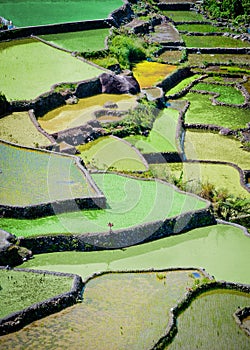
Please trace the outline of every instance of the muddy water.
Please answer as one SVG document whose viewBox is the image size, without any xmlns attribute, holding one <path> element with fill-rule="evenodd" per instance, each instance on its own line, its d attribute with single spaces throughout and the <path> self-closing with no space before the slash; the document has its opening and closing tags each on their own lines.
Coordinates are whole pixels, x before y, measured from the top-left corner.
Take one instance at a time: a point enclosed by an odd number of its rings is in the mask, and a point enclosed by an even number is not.
<svg viewBox="0 0 250 350">
<path fill-rule="evenodd" d="M 86 124 L 89 121 L 95 119 L 94 112 L 101 109 L 104 109 L 103 105 L 107 102 L 111 101 L 117 103 L 118 107 L 118 110 L 128 110 L 136 105 L 136 96 L 123 95 L 103 94 L 97 95 L 81 99 L 80 99 L 78 103 L 73 105 L 66 105 L 53 110 L 48 113 L 38 120 L 42 128 L 49 133 L 53 133 Z"/>
</svg>

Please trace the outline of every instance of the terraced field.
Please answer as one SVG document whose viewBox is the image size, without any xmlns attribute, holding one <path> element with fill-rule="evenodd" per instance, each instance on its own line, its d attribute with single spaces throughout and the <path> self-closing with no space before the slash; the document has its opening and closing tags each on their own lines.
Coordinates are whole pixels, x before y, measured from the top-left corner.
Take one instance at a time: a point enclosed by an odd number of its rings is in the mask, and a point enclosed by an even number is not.
<svg viewBox="0 0 250 350">
<path fill-rule="evenodd" d="M 44 130 L 51 134 L 56 132 L 86 124 L 88 121 L 96 119 L 96 118 L 94 113 L 99 110 L 109 110 L 103 106 L 108 102 L 116 103 L 119 111 L 127 111 L 131 108 L 136 107 L 136 97 L 129 95 L 99 94 L 90 97 L 84 98 L 79 100 L 77 104 L 71 105 L 65 105 L 50 111 L 41 118 L 38 118 L 38 122 Z"/>
<path fill-rule="evenodd" d="M 211 95 L 203 95 L 196 93 L 190 92 L 182 98 L 190 102 L 190 105 L 185 115 L 185 123 L 190 124 L 196 123 L 201 124 L 210 124 L 224 127 L 234 129 L 245 128 L 247 124 L 250 120 L 250 109 L 241 109 L 233 107 L 225 106 L 213 105 L 211 101 Z"/>
<path fill-rule="evenodd" d="M 231 166 L 219 164 L 203 163 L 173 163 L 171 164 L 151 164 L 150 167 L 155 177 L 171 182 L 175 179 L 180 179 L 182 176 L 183 181 L 186 185 L 188 190 L 195 193 L 199 193 L 202 188 L 202 184 L 208 183 L 214 185 L 217 190 L 221 189 L 225 189 L 230 194 L 244 198 L 250 198 L 250 193 L 240 185 L 240 177 L 239 173 L 236 169 Z"/>
<path fill-rule="evenodd" d="M 195 131 L 187 130 L 185 138 L 185 152 L 188 159 L 214 160 L 231 162 L 237 165 L 242 169 L 246 169 L 250 168 L 250 161 L 249 152 L 245 151 L 241 146 L 240 142 L 232 138 L 222 136 L 217 133 L 208 132 L 200 131 Z M 205 143 L 206 147 L 203 147 Z"/>
<path fill-rule="evenodd" d="M 148 136 L 143 136 L 137 135 L 124 138 L 133 145 L 139 150 L 143 153 L 168 152 L 177 152 L 176 139 L 176 131 L 177 123 L 179 115 L 178 111 L 170 108 L 164 110 L 154 123 L 153 127 Z"/>
<path fill-rule="evenodd" d="M 100 138 L 90 144 L 86 144 L 77 148 L 81 152 L 80 156 L 88 167 L 89 168 L 94 168 L 105 171 L 109 170 L 118 171 L 147 171 L 147 165 L 143 157 L 133 148 L 126 142 L 120 139 L 112 137 L 107 137 L 103 138 Z"/>
<path fill-rule="evenodd" d="M 41 36 L 42 39 L 56 45 L 68 50 L 81 52 L 101 50 L 105 48 L 105 39 L 109 34 L 109 29 L 97 29 L 91 30 L 76 32 L 62 33 L 60 34 L 46 35 Z"/>
<path fill-rule="evenodd" d="M 133 69 L 133 73 L 135 77 L 139 83 L 141 88 L 146 88 L 151 87 L 155 85 L 160 82 L 177 68 L 173 65 L 168 65 L 155 62 L 152 62 L 144 61 L 135 65 Z"/>
<path fill-rule="evenodd" d="M 112 11 L 118 8 L 123 4 L 121 0 L 82 0 L 69 1 L 65 0 L 49 0 L 45 1 L 37 0 L 33 0 L 25 1 L 21 0 L 13 2 L 2 0 L 0 1 L 1 7 L 1 15 L 4 17 L 12 20 L 14 25 L 18 27 L 34 26 L 57 23 L 72 22 L 86 20 L 107 18 Z"/>
<path fill-rule="evenodd" d="M 117 272 L 90 279 L 85 287 L 82 302 L 59 313 L 33 323 L 18 332 L 0 338 L 0 348 L 9 349 L 54 349 L 65 348 L 78 349 L 83 346 L 89 349 L 150 349 L 164 333 L 169 319 L 169 311 L 189 289 L 200 283 L 207 283 L 203 276 L 195 277 L 190 267 L 206 269 L 215 279 L 250 284 L 249 271 L 249 259 L 250 239 L 244 230 L 236 226 L 220 224 L 195 229 L 185 233 L 130 247 L 115 249 L 115 240 L 121 232 L 129 236 L 129 228 L 134 228 L 132 240 L 124 239 L 132 245 L 141 242 L 136 226 L 206 208 L 206 201 L 158 180 L 158 178 L 179 184 L 187 184 L 187 190 L 198 192 L 202 183 L 210 183 L 217 189 L 224 187 L 234 196 L 249 199 L 250 193 L 240 185 L 238 170 L 229 165 L 204 163 L 176 163 L 150 164 L 149 170 L 140 153 L 163 152 L 177 152 L 176 133 L 179 114 L 189 100 L 190 105 L 185 115 L 185 123 L 212 124 L 236 130 L 244 128 L 241 137 L 249 138 L 250 109 L 232 105 L 245 103 L 245 98 L 235 87 L 235 82 L 243 84 L 249 93 L 249 54 L 187 54 L 186 50 L 166 51 L 157 63 L 157 55 L 148 57 L 150 36 L 145 36 L 145 43 L 138 45 L 135 35 L 134 43 L 124 51 L 133 67 L 133 73 L 142 88 L 146 88 L 151 101 L 160 93 L 153 87 L 177 69 L 176 62 L 197 66 L 193 76 L 183 80 L 166 92 L 166 96 L 179 92 L 206 71 L 211 75 L 180 99 L 160 102 L 157 106 L 168 105 L 161 112 L 148 136 L 135 135 L 135 127 L 125 141 L 109 136 L 79 146 L 80 155 L 89 169 L 112 170 L 152 178 L 148 180 L 102 172 L 91 174 L 94 182 L 76 164 L 75 158 L 34 149 L 26 149 L 0 142 L 0 204 L 23 206 L 97 195 L 95 182 L 107 199 L 107 208 L 95 210 L 78 210 L 32 220 L 0 218 L 0 228 L 20 237 L 37 237 L 43 235 L 84 235 L 85 244 L 98 244 L 102 232 L 111 237 L 108 250 L 87 252 L 61 252 L 37 255 L 22 266 L 33 269 L 76 273 L 85 278 L 99 271 Z M 104 70 L 36 40 L 32 38 L 0 43 L 0 89 L 9 100 L 29 100 L 49 91 L 54 84 L 67 82 L 69 86 L 79 81 L 97 77 Z M 250 341 L 235 323 L 232 317 L 238 306 L 249 306 L 249 293 L 226 292 L 219 289 L 199 296 L 178 318 L 178 333 L 169 349 L 248 349 Z M 109 12 L 123 4 L 121 0 L 91 1 L 22 1 L 10 2 L 0 0 L 1 14 L 14 21 L 14 25 L 21 26 L 108 17 Z M 50 134 L 82 125 L 93 119 L 103 122 L 107 119 L 105 103 L 111 101 L 118 105 L 117 111 L 126 111 L 136 106 L 138 96 L 102 94 L 80 100 L 77 104 L 56 109 L 39 119 L 40 126 Z M 250 170 L 250 157 L 240 141 L 217 133 L 190 130 L 185 126 L 184 152 L 188 159 L 217 161 L 234 163 L 244 170 Z M 71 281 L 50 281 L 51 289 L 47 287 L 44 277 L 38 284 L 34 273 L 27 283 L 33 287 L 26 290 L 27 278 L 13 270 L 3 270 L 1 274 L 0 297 L 0 317 L 37 301 L 68 290 Z M 0 119 L 0 139 L 35 147 L 47 146 L 47 139 L 35 129 L 26 111 L 7 115 Z M 90 51 L 103 49 L 108 29 L 46 36 L 42 38 L 71 51 Z M 222 36 L 201 36 L 181 35 L 187 47 L 249 47 L 249 42 Z M 203 21 L 204 17 L 194 11 L 163 11 L 175 22 Z M 178 29 L 211 33 L 227 30 L 207 24 L 177 24 Z M 109 66 L 118 63 L 119 55 L 99 57 L 99 53 L 92 60 Z M 221 94 L 216 100 L 233 106 L 215 106 L 208 92 Z M 188 270 L 168 272 L 164 270 L 181 265 Z M 137 62 L 134 58 L 141 51 L 148 61 Z M 23 106 L 11 102 L 10 110 L 24 110 Z M 182 222 L 178 221 L 172 229 L 179 233 Z M 112 132 L 101 124 L 98 133 Z M 151 272 L 134 273 L 130 271 L 155 269 Z M 142 9 L 133 3 L 133 9 L 144 10 L 144 4 L 140 3 Z M 121 120 L 120 116 L 110 117 L 109 121 Z M 102 109 L 104 114 L 97 117 L 94 113 Z M 212 62 L 218 66 L 203 69 Z M 194 90 L 202 90 L 208 93 L 198 94 Z M 22 293 L 17 293 L 20 286 Z"/>
<path fill-rule="evenodd" d="M 0 219 L 0 224 L 3 229 L 10 231 L 18 236 L 34 236 L 42 234 L 73 233 L 79 234 L 83 233 L 108 232 L 108 223 L 112 221 L 115 230 L 135 226 L 139 224 L 161 220 L 181 214 L 191 210 L 196 210 L 204 208 L 208 205 L 204 200 L 196 198 L 188 194 L 181 193 L 166 183 L 155 181 L 145 181 L 112 174 L 92 174 L 92 177 L 97 185 L 102 191 L 107 199 L 107 209 L 97 210 L 89 210 L 77 211 L 70 213 L 59 214 L 55 216 L 31 220 L 5 219 Z M 56 183 L 54 188 L 53 181 L 57 174 L 53 171 L 54 177 L 50 179 L 51 185 L 49 188 L 54 193 L 58 187 L 65 184 L 61 181 Z M 72 192 L 76 185 L 72 181 Z M 65 185 L 65 192 L 71 190 Z M 66 195 L 62 192 L 59 192 L 61 196 Z M 77 183 L 78 187 L 81 184 Z"/>
<path fill-rule="evenodd" d="M 103 71 L 64 52 L 53 48 L 41 42 L 31 39 L 25 39 L 23 40 L 4 42 L 0 42 L 0 59 L 1 63 L 0 76 L 0 89 L 6 96 L 10 100 L 27 100 L 34 99 L 40 95 L 50 90 L 53 84 L 65 82 L 80 81 L 96 77 L 102 73 Z"/>
<path fill-rule="evenodd" d="M 25 149 L 0 142 L 0 167 L 1 171 L 0 184 L 1 188 L 0 203 L 5 205 L 16 206 L 23 206 L 34 205 L 42 203 L 49 203 L 62 200 L 84 197 L 88 197 L 94 195 L 95 191 L 93 187 L 86 178 L 86 174 L 77 166 L 75 158 L 59 154 L 55 154 L 48 152 L 30 149 Z"/>
<path fill-rule="evenodd" d="M 40 147 L 49 146 L 52 142 L 40 132 L 37 129 L 31 120 L 28 112 L 15 112 L 11 114 L 0 119 L 0 139 L 10 142 L 29 147 Z"/>
</svg>

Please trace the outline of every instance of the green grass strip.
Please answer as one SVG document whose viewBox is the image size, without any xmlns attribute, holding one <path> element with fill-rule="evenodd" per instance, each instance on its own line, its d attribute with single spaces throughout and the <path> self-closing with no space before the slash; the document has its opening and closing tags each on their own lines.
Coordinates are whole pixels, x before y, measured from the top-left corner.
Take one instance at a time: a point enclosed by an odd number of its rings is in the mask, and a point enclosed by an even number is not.
<svg viewBox="0 0 250 350">
<path fill-rule="evenodd" d="M 180 92 L 185 88 L 191 83 L 195 80 L 202 76 L 198 74 L 196 74 L 194 75 L 184 79 L 179 83 L 175 86 L 166 92 L 166 96 L 175 94 Z"/>
</svg>

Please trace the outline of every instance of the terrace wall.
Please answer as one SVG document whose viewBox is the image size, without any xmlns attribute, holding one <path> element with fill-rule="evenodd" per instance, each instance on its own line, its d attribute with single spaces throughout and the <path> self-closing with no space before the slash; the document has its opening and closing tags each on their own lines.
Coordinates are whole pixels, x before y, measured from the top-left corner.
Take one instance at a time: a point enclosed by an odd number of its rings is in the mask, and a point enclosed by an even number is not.
<svg viewBox="0 0 250 350">
<path fill-rule="evenodd" d="M 164 92 L 168 91 L 169 90 L 180 82 L 184 79 L 192 75 L 194 75 L 193 74 L 190 69 L 191 68 L 186 67 L 184 68 L 182 68 L 178 69 L 164 79 L 161 83 L 157 84 L 157 88 L 158 87 L 162 88 Z"/>
<path fill-rule="evenodd" d="M 83 283 L 81 277 L 77 275 L 72 274 L 44 271 L 24 269 L 14 269 L 14 271 L 20 271 L 32 273 L 43 274 L 48 274 L 57 276 L 68 277 L 72 277 L 73 281 L 72 286 L 70 291 L 38 303 L 36 303 L 23 310 L 13 313 L 1 319 L 0 320 L 0 336 L 16 331 L 22 328 L 33 321 L 38 320 L 52 314 L 60 311 L 70 306 L 74 305 L 81 296 L 82 291 L 83 287 Z M 0 266 L 0 270 L 5 268 Z"/>
<path fill-rule="evenodd" d="M 35 26 L 26 27 L 20 28 L 16 28 L 9 30 L 0 31 L 0 41 L 12 40 L 27 37 L 34 35 L 38 36 L 41 35 L 54 34 L 70 32 L 89 30 L 107 28 L 112 27 L 113 23 L 112 17 L 108 19 L 92 20 L 66 23 Z"/>
<path fill-rule="evenodd" d="M 79 251 L 91 251 L 120 248 L 142 243 L 153 241 L 161 238 L 182 233 L 195 228 L 216 224 L 216 221 L 209 207 L 198 211 L 188 212 L 173 218 L 166 219 L 165 221 L 159 221 L 142 224 L 130 228 L 98 233 L 67 235 L 63 234 L 54 236 L 41 236 L 34 238 L 20 238 L 20 245 L 32 250 L 34 254 L 62 251 L 70 251 L 74 250 Z"/>
</svg>

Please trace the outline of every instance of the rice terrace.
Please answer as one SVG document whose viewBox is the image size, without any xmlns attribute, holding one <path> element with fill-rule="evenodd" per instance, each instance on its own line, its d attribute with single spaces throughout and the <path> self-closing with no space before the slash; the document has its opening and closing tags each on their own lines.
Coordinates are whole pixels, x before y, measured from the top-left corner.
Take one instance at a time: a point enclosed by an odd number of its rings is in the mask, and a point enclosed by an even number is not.
<svg viewBox="0 0 250 350">
<path fill-rule="evenodd" d="M 0 349 L 71 349 L 116 350 L 121 349 L 248 350 L 250 346 L 250 278 L 249 267 L 250 243 L 250 9 L 248 0 L 104 0 L 46 0 L 10 1 L 0 0 Z"/>
</svg>

